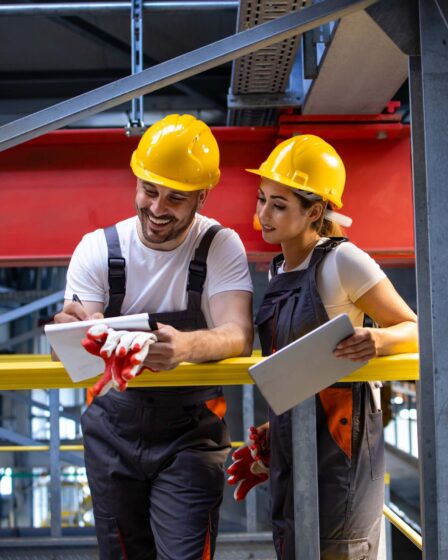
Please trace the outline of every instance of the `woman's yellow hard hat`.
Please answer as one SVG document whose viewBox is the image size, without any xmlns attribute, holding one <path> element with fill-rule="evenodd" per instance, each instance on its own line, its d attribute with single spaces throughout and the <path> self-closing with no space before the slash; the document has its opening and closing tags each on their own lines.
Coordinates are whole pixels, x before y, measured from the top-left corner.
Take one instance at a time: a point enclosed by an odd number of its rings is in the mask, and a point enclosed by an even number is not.
<svg viewBox="0 0 448 560">
<path fill-rule="evenodd" d="M 346 176 L 344 164 L 335 149 L 329 144 L 319 137 L 314 135 L 299 135 L 284 141 L 276 147 L 258 169 L 247 169 L 247 171 L 275 181 L 289 187 L 314 194 L 331 203 L 338 208 L 342 208 L 342 197 Z"/>
</svg>

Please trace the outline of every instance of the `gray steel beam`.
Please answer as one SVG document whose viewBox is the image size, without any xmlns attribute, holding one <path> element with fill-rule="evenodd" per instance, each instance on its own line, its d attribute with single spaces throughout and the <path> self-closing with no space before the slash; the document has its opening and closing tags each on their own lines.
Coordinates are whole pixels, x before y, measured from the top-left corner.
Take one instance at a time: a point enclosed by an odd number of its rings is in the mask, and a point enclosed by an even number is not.
<svg viewBox="0 0 448 560">
<path fill-rule="evenodd" d="M 131 58 L 131 68 L 132 74 L 140 73 L 143 69 L 143 15 L 142 0 L 132 0 L 131 19 L 131 41 L 132 45 Z M 130 127 L 144 128 L 144 123 L 143 117 L 144 113 L 144 100 L 143 96 L 137 96 L 132 99 L 131 106 L 131 112 L 129 126 Z"/>
<path fill-rule="evenodd" d="M 132 55 L 132 50 L 130 45 L 126 42 L 120 39 L 78 16 L 60 16 L 58 17 L 50 18 L 59 24 L 84 38 L 93 42 L 102 48 L 106 47 L 124 56 L 129 60 Z M 177 90 L 186 95 L 191 96 L 201 102 L 212 102 L 215 107 L 217 103 L 190 86 L 180 83 L 172 84 Z M 143 62 L 147 67 L 151 67 L 159 63 L 159 61 L 145 54 L 141 48 L 141 57 Z"/>
<path fill-rule="evenodd" d="M 131 100 L 135 96 L 147 94 L 214 67 L 274 43 L 304 32 L 335 19 L 340 18 L 373 4 L 376 0 L 326 0 L 320 3 L 234 35 L 162 63 L 138 74 L 127 77 L 102 87 L 0 127 L 0 150 L 4 150 L 53 130 L 57 129 L 83 118 Z"/>
<path fill-rule="evenodd" d="M 29 407 L 35 407 L 43 410 L 50 411 L 50 406 L 35 400 L 34 400 L 28 396 L 24 396 L 23 391 L 4 391 L 0 391 L 0 396 L 10 399 Z M 81 415 L 65 411 L 63 406 L 61 404 L 59 412 L 61 417 L 69 419 L 79 423 Z"/>
<path fill-rule="evenodd" d="M 0 427 L 0 439 L 14 443 L 18 445 L 29 446 L 33 446 L 42 444 L 45 445 L 45 443 L 37 442 L 29 437 L 25 436 L 4 428 Z M 61 460 L 62 460 L 70 464 L 83 467 L 84 466 L 84 462 L 82 458 L 70 452 L 61 452 Z"/>
<path fill-rule="evenodd" d="M 34 312 L 59 302 L 63 300 L 64 296 L 64 290 L 61 290 L 51 295 L 47 296 L 8 312 L 0 314 L 0 325 L 3 325 L 12 321 L 16 320 L 20 318 L 28 315 Z"/>
<path fill-rule="evenodd" d="M 130 11 L 131 7 L 131 2 L 88 2 L 84 3 L 78 2 L 69 2 L 65 3 L 7 4 L 0 6 L 0 16 L 41 15 L 45 16 L 52 15 L 79 15 L 83 13 L 125 13 Z M 144 10 L 153 13 L 173 13 L 197 11 L 201 12 L 208 11 L 236 11 L 240 2 L 233 0 L 199 1 L 189 0 L 184 2 L 176 1 L 166 1 L 144 2 L 143 5 Z"/>
<path fill-rule="evenodd" d="M 50 399 L 50 505 L 51 527 L 50 531 L 51 537 L 60 537 L 62 533 L 61 494 L 61 483 L 60 460 L 61 459 L 59 447 L 60 443 L 59 422 L 59 389 L 53 389 L 49 391 Z"/>
<path fill-rule="evenodd" d="M 9 349 L 25 342 L 29 341 L 29 340 L 39 336 L 44 333 L 44 327 L 37 327 L 39 328 L 29 330 L 21 334 L 7 339 L 7 340 L 0 342 L 0 351 L 5 349 Z"/>
<path fill-rule="evenodd" d="M 294 516 L 295 538 L 295 559 L 320 560 L 319 521 L 318 486 L 317 455 L 317 442 L 315 404 L 315 397 L 313 396 L 292 409 L 292 431 L 294 478 Z"/>
<path fill-rule="evenodd" d="M 254 404 L 254 389 L 253 385 L 243 385 L 242 389 L 243 407 L 243 430 L 244 438 L 247 438 L 248 432 L 250 427 L 255 425 Z M 246 531 L 249 533 L 255 533 L 257 530 L 257 496 L 256 490 L 247 494 L 245 501 L 246 523 Z"/>
<path fill-rule="evenodd" d="M 448 95 L 448 31 L 434 0 L 420 0 L 419 4 L 421 56 L 410 58 L 409 80 L 410 84 L 412 146 L 416 245 L 417 298 L 418 302 L 420 358 L 419 416 L 419 443 L 422 522 L 423 534 L 423 559 L 444 560 L 448 557 L 448 445 L 448 347 L 446 340 L 448 329 L 448 300 L 446 293 L 448 282 L 448 252 L 445 246 L 447 233 L 448 195 L 446 180 L 448 173 L 448 159 L 446 155 L 446 131 L 448 127 L 448 114 L 446 110 Z"/>
</svg>

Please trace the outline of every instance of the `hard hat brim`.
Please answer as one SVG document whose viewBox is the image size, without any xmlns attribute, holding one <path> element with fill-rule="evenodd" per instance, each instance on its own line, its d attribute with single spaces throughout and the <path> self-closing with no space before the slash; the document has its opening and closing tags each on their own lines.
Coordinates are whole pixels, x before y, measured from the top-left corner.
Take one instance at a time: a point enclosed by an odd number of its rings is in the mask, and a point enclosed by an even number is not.
<svg viewBox="0 0 448 560">
<path fill-rule="evenodd" d="M 220 178 L 220 171 L 217 172 L 217 175 L 208 182 L 200 185 L 185 183 L 161 176 L 141 167 L 138 163 L 135 151 L 132 156 L 130 165 L 134 175 L 142 180 L 172 189 L 187 192 L 203 190 L 210 190 L 216 186 Z"/>
<path fill-rule="evenodd" d="M 259 170 L 261 169 L 246 169 L 244 170 L 250 173 L 255 174 L 264 178 L 269 179 L 298 191 L 302 190 L 308 192 L 315 194 L 321 195 L 311 188 L 309 188 L 305 185 L 297 185 L 297 183 L 290 179 L 274 172 L 264 171 Z M 338 199 L 331 197 L 322 200 L 327 200 L 333 204 L 336 208 L 342 208 L 342 202 Z"/>
</svg>

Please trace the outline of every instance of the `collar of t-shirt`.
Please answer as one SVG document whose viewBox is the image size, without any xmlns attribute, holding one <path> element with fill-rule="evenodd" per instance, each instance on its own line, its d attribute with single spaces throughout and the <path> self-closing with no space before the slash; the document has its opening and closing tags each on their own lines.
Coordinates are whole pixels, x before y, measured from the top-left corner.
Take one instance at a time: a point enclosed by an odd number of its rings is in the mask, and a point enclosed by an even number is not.
<svg viewBox="0 0 448 560">
<path fill-rule="evenodd" d="M 307 269 L 309 265 L 314 249 L 313 249 L 305 259 L 298 266 L 293 269 L 288 271 L 288 272 L 292 272 Z M 277 270 L 277 273 L 280 274 L 285 272 L 284 267 L 285 261 L 282 261 Z M 318 241 L 315 246 L 315 247 L 322 244 L 324 242 L 329 238 L 325 237 L 321 237 Z"/>
</svg>

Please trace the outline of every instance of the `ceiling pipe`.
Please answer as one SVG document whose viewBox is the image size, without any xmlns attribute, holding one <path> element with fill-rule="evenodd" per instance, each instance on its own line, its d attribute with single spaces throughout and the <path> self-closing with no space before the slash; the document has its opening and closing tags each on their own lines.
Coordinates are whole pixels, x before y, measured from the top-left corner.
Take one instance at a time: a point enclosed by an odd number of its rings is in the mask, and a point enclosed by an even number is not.
<svg viewBox="0 0 448 560">
<path fill-rule="evenodd" d="M 30 4 L 12 4 L 0 5 L 0 16 L 40 15 L 43 16 L 66 15 L 79 15 L 83 13 L 116 13 L 129 12 L 131 8 L 131 2 L 116 2 L 118 3 L 104 2 L 78 3 L 69 2 L 53 4 L 52 3 Z M 154 13 L 161 13 L 198 11 L 202 12 L 206 11 L 225 10 L 233 11 L 237 10 L 239 4 L 238 0 L 228 0 L 200 1 L 188 0 L 183 2 L 179 1 L 167 1 L 143 2 L 143 10 Z"/>
</svg>

